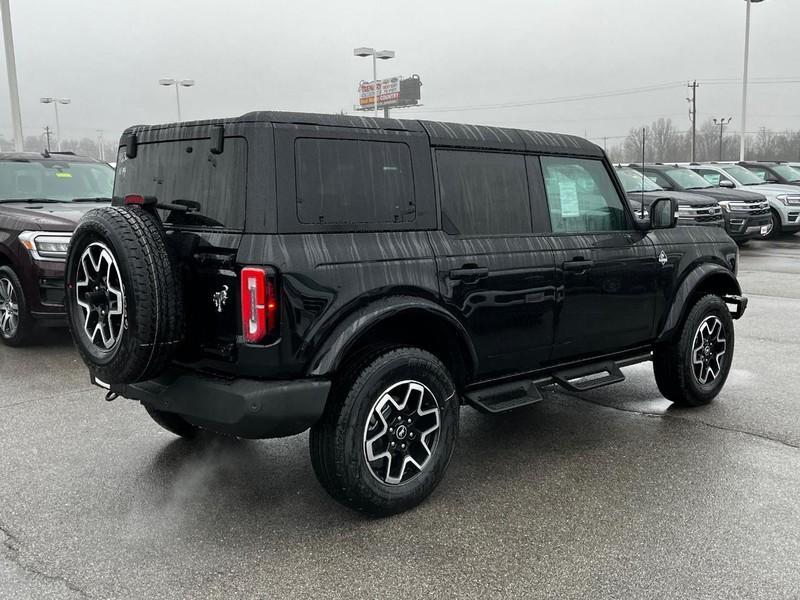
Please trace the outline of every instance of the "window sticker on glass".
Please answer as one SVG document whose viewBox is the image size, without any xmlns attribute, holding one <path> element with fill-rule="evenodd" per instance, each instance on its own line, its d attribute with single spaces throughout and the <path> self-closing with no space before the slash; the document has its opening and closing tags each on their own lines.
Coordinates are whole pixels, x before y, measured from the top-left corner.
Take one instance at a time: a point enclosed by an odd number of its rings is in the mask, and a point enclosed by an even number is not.
<svg viewBox="0 0 800 600">
<path fill-rule="evenodd" d="M 580 216 L 580 210 L 578 198 L 577 186 L 575 182 L 563 179 L 558 182 L 560 205 L 562 217 L 575 217 Z"/>
</svg>

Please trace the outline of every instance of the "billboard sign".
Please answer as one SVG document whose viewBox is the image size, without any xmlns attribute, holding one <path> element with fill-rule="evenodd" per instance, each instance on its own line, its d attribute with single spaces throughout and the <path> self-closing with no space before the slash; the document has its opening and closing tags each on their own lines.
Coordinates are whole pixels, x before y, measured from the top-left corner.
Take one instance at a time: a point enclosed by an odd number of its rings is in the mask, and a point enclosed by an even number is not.
<svg viewBox="0 0 800 600">
<path fill-rule="evenodd" d="M 361 81 L 358 90 L 359 103 L 355 108 L 359 110 L 372 110 L 374 107 L 376 91 L 378 100 L 378 108 L 401 107 L 418 105 L 420 97 L 419 88 L 421 84 L 418 76 L 414 75 L 410 78 L 394 77 L 375 81 Z"/>
</svg>

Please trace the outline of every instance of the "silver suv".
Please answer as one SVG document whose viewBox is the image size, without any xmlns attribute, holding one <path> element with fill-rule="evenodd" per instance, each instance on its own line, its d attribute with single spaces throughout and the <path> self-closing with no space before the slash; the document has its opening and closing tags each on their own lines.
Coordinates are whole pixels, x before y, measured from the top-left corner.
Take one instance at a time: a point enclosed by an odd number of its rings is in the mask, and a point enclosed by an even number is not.
<svg viewBox="0 0 800 600">
<path fill-rule="evenodd" d="M 735 164 L 706 163 L 687 165 L 714 185 L 724 188 L 744 189 L 756 192 L 765 196 L 770 206 L 770 212 L 772 220 L 772 229 L 769 237 L 776 237 L 783 233 L 792 233 L 800 231 L 800 190 L 797 186 L 781 184 L 765 183 L 755 174 L 742 166 Z"/>
</svg>

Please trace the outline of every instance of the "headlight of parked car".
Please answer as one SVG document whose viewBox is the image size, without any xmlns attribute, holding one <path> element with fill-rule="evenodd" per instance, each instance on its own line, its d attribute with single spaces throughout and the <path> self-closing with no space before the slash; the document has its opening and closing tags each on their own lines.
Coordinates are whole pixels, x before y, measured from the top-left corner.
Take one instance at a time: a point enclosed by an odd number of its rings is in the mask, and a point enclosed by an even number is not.
<svg viewBox="0 0 800 600">
<path fill-rule="evenodd" d="M 781 194 L 777 196 L 777 199 L 786 205 L 800 205 L 800 195 Z"/>
<path fill-rule="evenodd" d="M 24 231 L 18 236 L 21 243 L 30 253 L 34 259 L 45 261 L 63 261 L 66 257 L 71 235 L 63 232 L 29 231 Z"/>
</svg>

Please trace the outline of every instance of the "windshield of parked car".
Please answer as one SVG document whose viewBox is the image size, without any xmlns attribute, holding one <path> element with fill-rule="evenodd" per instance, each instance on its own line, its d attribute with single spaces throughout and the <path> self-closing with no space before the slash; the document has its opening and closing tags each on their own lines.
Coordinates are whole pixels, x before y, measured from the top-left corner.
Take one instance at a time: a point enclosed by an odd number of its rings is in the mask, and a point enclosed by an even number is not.
<svg viewBox="0 0 800 600">
<path fill-rule="evenodd" d="M 721 167 L 725 172 L 731 176 L 742 185 L 747 186 L 764 184 L 763 180 L 749 170 L 739 165 L 730 165 L 730 166 Z"/>
<path fill-rule="evenodd" d="M 772 170 L 779 174 L 783 178 L 793 183 L 800 182 L 800 172 L 797 168 L 786 165 L 776 165 L 772 167 Z"/>
<path fill-rule="evenodd" d="M 642 175 L 642 173 L 633 169 L 626 167 L 616 168 L 619 178 L 626 192 L 642 192 L 661 191 L 664 189 L 647 177 Z"/>
<path fill-rule="evenodd" d="M 674 168 L 666 171 L 666 174 L 683 188 L 687 190 L 702 189 L 713 187 L 707 180 L 693 171 L 687 168 Z"/>
<path fill-rule="evenodd" d="M 0 161 L 0 201 L 36 199 L 38 201 L 52 200 L 69 202 L 84 199 L 111 200 L 114 178 L 114 170 L 106 163 L 76 162 L 65 160 L 46 160 L 15 159 Z"/>
</svg>

